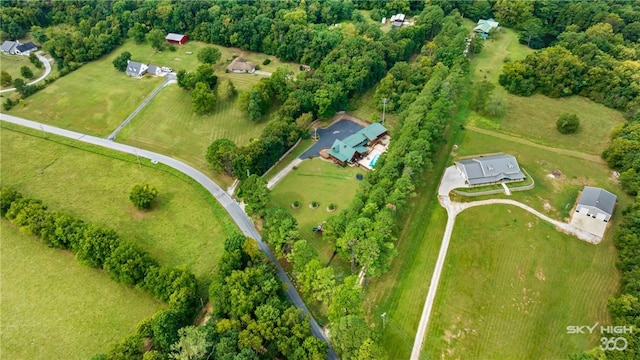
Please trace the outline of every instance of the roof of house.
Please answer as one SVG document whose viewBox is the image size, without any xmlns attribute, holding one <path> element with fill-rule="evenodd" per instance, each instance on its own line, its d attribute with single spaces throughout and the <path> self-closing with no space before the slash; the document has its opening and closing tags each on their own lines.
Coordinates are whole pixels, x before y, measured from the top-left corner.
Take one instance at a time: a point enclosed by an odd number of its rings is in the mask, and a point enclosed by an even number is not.
<svg viewBox="0 0 640 360">
<path fill-rule="evenodd" d="M 405 14 L 399 13 L 395 15 L 393 15 L 391 16 L 390 21 L 404 21 L 405 17 Z"/>
<path fill-rule="evenodd" d="M 232 70 L 251 71 L 255 70 L 255 65 L 241 57 L 237 57 L 232 61 L 228 67 L 228 69 Z"/>
<path fill-rule="evenodd" d="M 364 128 L 359 131 L 362 135 L 366 137 L 369 141 L 372 141 L 377 139 L 383 134 L 387 132 L 387 129 L 380 123 L 375 122 Z"/>
<path fill-rule="evenodd" d="M 594 187 L 585 186 L 579 199 L 578 204 L 597 208 L 602 211 L 612 216 L 615 205 L 617 197 L 613 194 L 603 189 Z"/>
<path fill-rule="evenodd" d="M 504 179 L 515 180 L 521 180 L 526 177 L 521 171 L 514 156 L 503 154 L 494 155 L 469 159 L 456 161 L 456 164 L 462 165 L 462 170 L 469 185 L 475 185 L 496 182 Z"/>
<path fill-rule="evenodd" d="M 353 147 L 349 146 L 341 141 L 336 139 L 330 149 L 328 153 L 332 156 L 339 160 L 344 162 L 349 161 L 352 159 L 356 151 Z"/>
<path fill-rule="evenodd" d="M 6 40 L 7 41 L 4 41 L 0 47 L 0 50 L 3 52 L 9 52 L 20 43 L 17 43 L 19 42 Z"/>
<path fill-rule="evenodd" d="M 341 141 L 343 142 L 347 145 L 351 147 L 355 147 L 367 142 L 367 138 L 360 132 L 363 130 L 359 130 L 359 131 L 355 133 L 350 135 Z"/>
<path fill-rule="evenodd" d="M 480 31 L 484 33 L 488 33 L 493 29 L 498 27 L 499 23 L 494 20 L 494 19 L 491 18 L 487 20 L 482 19 L 478 20 L 477 26 L 475 27 L 473 31 Z"/>
<path fill-rule="evenodd" d="M 165 40 L 172 41 L 180 41 L 187 35 L 182 34 L 172 33 L 168 33 L 165 38 Z"/>
<path fill-rule="evenodd" d="M 147 65 L 138 62 L 132 61 L 129 60 L 127 64 L 126 72 L 128 75 L 135 76 L 141 76 L 144 71 L 147 70 Z"/>
<path fill-rule="evenodd" d="M 21 44 L 16 47 L 16 50 L 23 52 L 37 50 L 37 46 L 32 42 L 26 42 L 28 43 Z"/>
<path fill-rule="evenodd" d="M 155 74 L 159 73 L 161 70 L 162 69 L 158 66 L 149 64 L 147 70 L 150 73 Z"/>
</svg>

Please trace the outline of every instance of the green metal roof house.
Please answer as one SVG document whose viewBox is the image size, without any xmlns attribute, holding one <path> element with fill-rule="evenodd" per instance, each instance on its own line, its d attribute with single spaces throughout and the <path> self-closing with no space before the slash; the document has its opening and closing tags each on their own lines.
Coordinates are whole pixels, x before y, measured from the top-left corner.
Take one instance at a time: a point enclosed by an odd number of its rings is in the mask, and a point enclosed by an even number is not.
<svg viewBox="0 0 640 360">
<path fill-rule="evenodd" d="M 477 33 L 489 34 L 490 31 L 498 27 L 499 23 L 494 20 L 493 18 L 486 20 L 482 19 L 478 20 L 477 26 L 472 30 Z"/>
<path fill-rule="evenodd" d="M 362 156 L 368 153 L 370 151 L 365 147 L 371 145 L 383 136 L 387 134 L 387 130 L 381 123 L 374 123 L 349 136 L 342 140 L 335 140 L 328 152 L 329 156 L 333 158 L 342 164 L 349 163 L 356 161 Z"/>
</svg>

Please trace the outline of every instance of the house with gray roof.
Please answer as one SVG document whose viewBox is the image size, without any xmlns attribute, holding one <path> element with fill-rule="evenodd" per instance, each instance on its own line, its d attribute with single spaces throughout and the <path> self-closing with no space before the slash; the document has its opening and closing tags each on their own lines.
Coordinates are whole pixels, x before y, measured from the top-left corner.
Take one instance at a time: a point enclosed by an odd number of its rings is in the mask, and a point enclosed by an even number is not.
<svg viewBox="0 0 640 360">
<path fill-rule="evenodd" d="M 236 73 L 249 73 L 253 74 L 255 72 L 256 68 L 254 64 L 248 61 L 241 57 L 237 57 L 229 64 L 228 68 L 227 66 L 228 71 Z"/>
<path fill-rule="evenodd" d="M 134 77 L 140 78 L 141 77 L 147 72 L 148 66 L 144 64 L 137 62 L 129 60 L 127 62 L 127 66 L 125 71 L 127 75 Z"/>
<path fill-rule="evenodd" d="M 37 51 L 38 47 L 32 42 L 26 42 L 28 43 L 20 44 L 14 48 L 15 54 L 18 55 L 29 56 L 31 52 Z"/>
<path fill-rule="evenodd" d="M 608 222 L 613 214 L 617 197 L 613 194 L 603 189 L 594 187 L 585 186 L 577 203 L 576 212 L 586 215 L 601 221 Z"/>
<path fill-rule="evenodd" d="M 149 64 L 147 69 L 147 73 L 154 76 L 158 76 L 162 74 L 162 72 L 161 67 L 155 65 Z"/>
<path fill-rule="evenodd" d="M 0 51 L 5 54 L 11 54 L 11 55 L 15 54 L 15 49 L 20 43 L 17 41 L 13 41 L 5 40 L 0 47 Z"/>
<path fill-rule="evenodd" d="M 517 161 L 514 156 L 503 154 L 495 154 L 497 155 L 482 156 L 461 160 L 455 161 L 455 165 L 457 169 L 464 178 L 466 183 L 470 186 L 478 186 L 485 185 L 508 182 L 523 181 L 526 177 L 520 168 Z"/>
</svg>

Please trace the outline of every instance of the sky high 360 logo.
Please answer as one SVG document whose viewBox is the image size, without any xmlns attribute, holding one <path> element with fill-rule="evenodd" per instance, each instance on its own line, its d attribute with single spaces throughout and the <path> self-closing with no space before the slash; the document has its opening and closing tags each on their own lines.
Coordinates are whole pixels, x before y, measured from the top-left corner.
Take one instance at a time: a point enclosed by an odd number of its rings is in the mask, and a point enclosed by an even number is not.
<svg viewBox="0 0 640 360">
<path fill-rule="evenodd" d="M 621 336 L 616 336 L 614 335 L 633 334 L 633 326 L 615 326 L 611 325 L 605 326 L 599 326 L 599 322 L 592 326 L 580 325 L 573 325 L 567 326 L 566 330 L 568 334 L 586 334 L 601 333 L 599 348 L 604 351 L 622 351 L 626 350 L 628 346 L 628 342 L 626 338 Z"/>
</svg>

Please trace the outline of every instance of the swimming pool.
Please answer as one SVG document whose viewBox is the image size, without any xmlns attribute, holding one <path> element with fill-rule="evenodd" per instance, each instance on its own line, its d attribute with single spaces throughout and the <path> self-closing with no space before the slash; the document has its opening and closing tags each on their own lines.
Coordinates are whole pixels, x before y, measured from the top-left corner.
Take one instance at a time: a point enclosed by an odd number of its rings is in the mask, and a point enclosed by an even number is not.
<svg viewBox="0 0 640 360">
<path fill-rule="evenodd" d="M 369 167 L 373 168 L 375 165 L 378 159 L 380 154 L 376 154 L 372 159 L 369 164 Z"/>
</svg>

